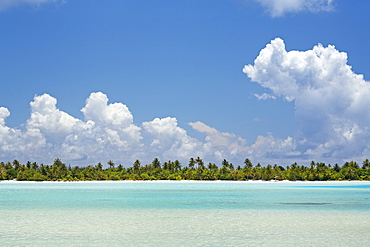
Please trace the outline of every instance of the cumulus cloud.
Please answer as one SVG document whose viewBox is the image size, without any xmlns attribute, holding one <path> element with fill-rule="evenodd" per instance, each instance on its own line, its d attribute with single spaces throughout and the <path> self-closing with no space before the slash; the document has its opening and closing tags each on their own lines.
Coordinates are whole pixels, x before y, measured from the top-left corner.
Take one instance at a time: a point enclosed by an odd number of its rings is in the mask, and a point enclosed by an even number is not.
<svg viewBox="0 0 370 247">
<path fill-rule="evenodd" d="M 290 137 L 285 140 L 279 140 L 270 135 L 266 137 L 259 136 L 255 143 L 248 146 L 246 140 L 234 134 L 220 131 L 201 122 L 188 123 L 193 129 L 207 136 L 202 140 L 198 140 L 188 135 L 186 131 L 178 125 L 177 119 L 172 117 L 156 118 L 152 121 L 144 122 L 139 126 L 135 124 L 133 116 L 127 106 L 121 103 L 109 103 L 108 96 L 100 92 L 90 94 L 85 105 L 81 110 L 84 115 L 84 119 L 78 119 L 57 108 L 57 99 L 47 94 L 36 96 L 30 104 L 31 108 L 31 115 L 21 129 L 13 128 L 6 126 L 6 118 L 11 114 L 7 108 L 0 107 L 0 159 L 5 161 L 16 159 L 24 162 L 28 160 L 46 163 L 50 163 L 57 157 L 73 165 L 93 165 L 99 162 L 105 163 L 110 160 L 127 165 L 137 159 L 143 162 L 150 162 L 156 157 L 163 161 L 179 159 L 183 164 L 187 164 L 190 157 L 201 157 L 205 160 L 217 163 L 224 159 L 242 162 L 246 156 L 252 159 L 268 156 L 275 157 L 289 149 L 294 149 L 295 142 Z"/>
<path fill-rule="evenodd" d="M 0 11 L 3 10 L 13 7 L 16 7 L 22 5 L 29 5 L 38 6 L 45 3 L 56 2 L 63 2 L 60 0 L 1 0 L 0 3 Z"/>
<path fill-rule="evenodd" d="M 295 118 L 300 126 L 295 136 L 282 139 L 276 138 L 271 134 L 261 135 L 252 143 L 234 134 L 220 131 L 199 121 L 188 124 L 195 130 L 205 135 L 204 141 L 189 136 L 185 129 L 179 126 L 177 119 L 172 117 L 158 118 L 138 125 L 134 123 L 134 118 L 128 107 L 121 103 L 109 103 L 108 96 L 100 92 L 92 93 L 81 110 L 85 118 L 78 119 L 59 109 L 55 98 L 47 94 L 35 96 L 31 104 L 31 115 L 21 129 L 8 127 L 5 120 L 11 114 L 7 108 L 0 106 L 0 159 L 5 161 L 14 159 L 35 161 L 47 163 L 58 157 L 71 164 L 86 165 L 113 160 L 117 163 L 129 164 L 137 159 L 147 163 L 156 157 L 162 160 L 170 160 L 179 159 L 184 165 L 190 157 L 201 157 L 205 160 L 217 163 L 224 159 L 241 162 L 247 157 L 254 161 L 269 163 L 274 162 L 308 160 L 338 162 L 351 159 L 362 160 L 370 155 L 368 141 L 370 137 L 370 84 L 364 77 L 353 72 L 348 63 L 347 54 L 339 51 L 332 45 L 325 47 L 319 44 L 306 51 L 286 51 L 284 41 L 278 37 L 261 50 L 253 65 L 246 65 L 243 70 L 249 78 L 272 92 L 254 96 L 260 100 L 280 97 L 295 104 Z"/>
<path fill-rule="evenodd" d="M 296 138 L 299 144 L 297 148 L 304 154 L 319 158 L 338 158 L 349 159 L 369 155 L 367 144 L 370 134 L 369 126 L 370 122 L 370 83 L 361 75 L 355 74 L 347 63 L 347 54 L 339 51 L 333 46 L 324 47 L 320 44 L 314 46 L 312 50 L 304 51 L 286 51 L 284 42 L 281 38 L 276 38 L 262 50 L 252 65 L 245 66 L 243 70 L 251 80 L 272 91 L 275 96 L 282 97 L 289 101 L 294 101 L 295 107 L 295 117 L 300 124 L 300 128 Z"/>
<path fill-rule="evenodd" d="M 1 142 L 0 151 L 0 157 L 10 159 L 20 159 L 35 160 L 41 162 L 46 162 L 52 160 L 57 156 L 68 161 L 77 161 L 81 164 L 89 164 L 97 162 L 103 162 L 110 159 L 122 159 L 125 155 L 128 160 L 132 156 L 136 155 L 135 151 L 139 152 L 142 147 L 140 141 L 142 139 L 140 131 L 142 129 L 133 123 L 133 116 L 126 106 L 121 103 L 108 104 L 108 99 L 106 95 L 102 93 L 92 93 L 86 101 L 85 107 L 81 110 L 84 114 L 85 120 L 79 120 L 60 110 L 56 107 L 57 101 L 54 97 L 47 94 L 34 97 L 34 101 L 30 102 L 31 110 L 31 116 L 27 121 L 24 130 L 7 127 L 5 124 L 5 118 L 9 116 L 10 112 L 4 107 L 0 107 L 0 138 Z"/>
<path fill-rule="evenodd" d="M 128 142 L 139 142 L 142 137 L 140 133 L 140 128 L 133 123 L 133 116 L 126 105 L 119 103 L 108 104 L 108 97 L 104 94 L 100 92 L 92 93 L 86 101 L 86 106 L 81 110 L 84 114 L 86 122 L 97 124 L 102 130 L 109 131 L 111 135 L 115 135 L 117 137 L 117 141 L 123 145 L 128 145 L 123 141 L 118 140 L 128 140 Z"/>
<path fill-rule="evenodd" d="M 334 0 L 254 0 L 259 3 L 266 8 L 272 17 L 280 17 L 288 13 L 295 13 L 303 11 L 317 12 L 324 11 L 329 11 L 333 9 L 332 2 L 333 4 Z"/>
<path fill-rule="evenodd" d="M 51 162 L 54 158 L 59 157 L 69 163 L 82 165 L 93 164 L 110 160 L 123 163 L 132 162 L 137 159 L 148 161 L 156 157 L 166 160 L 180 159 L 184 161 L 194 156 L 206 157 L 209 152 L 204 144 L 189 136 L 183 128 L 179 127 L 175 118 L 157 118 L 152 121 L 142 123 L 142 128 L 133 123 L 133 116 L 126 105 L 119 103 L 108 104 L 108 97 L 100 91 L 90 95 L 81 111 L 85 115 L 83 120 L 78 119 L 57 108 L 57 99 L 47 94 L 36 96 L 30 104 L 31 108 L 31 115 L 24 126 L 23 130 L 8 127 L 5 120 L 11 114 L 7 108 L 0 107 L 0 158 L 10 160 L 16 159 L 25 160 L 34 160 L 40 162 Z"/>
<path fill-rule="evenodd" d="M 202 156 L 203 152 L 199 150 L 200 143 L 196 140 L 187 135 L 186 131 L 178 126 L 177 119 L 175 118 L 168 117 L 162 119 L 156 118 L 152 121 L 142 123 L 143 128 L 147 136 L 148 144 L 148 151 L 154 155 L 161 152 L 164 159 L 173 159 L 177 157 L 176 159 L 187 159 L 192 156 Z"/>
<path fill-rule="evenodd" d="M 59 137 L 64 137 L 73 130 L 73 127 L 80 121 L 65 113 L 56 108 L 57 100 L 49 95 L 45 94 L 34 98 L 34 101 L 30 103 L 31 109 L 31 116 L 27 123 L 27 129 L 36 129 L 43 133 L 48 137 L 55 137 L 58 139 L 62 139 Z"/>
<path fill-rule="evenodd" d="M 30 129 L 26 131 L 22 132 L 21 130 L 15 128 L 11 128 L 5 125 L 6 121 L 5 120 L 10 114 L 9 109 L 2 107 L 0 107 L 0 158 L 8 158 L 10 154 L 18 157 L 21 159 L 29 156 L 38 151 L 42 147 L 46 144 L 46 139 L 42 135 L 39 130 L 34 129 Z"/>
</svg>

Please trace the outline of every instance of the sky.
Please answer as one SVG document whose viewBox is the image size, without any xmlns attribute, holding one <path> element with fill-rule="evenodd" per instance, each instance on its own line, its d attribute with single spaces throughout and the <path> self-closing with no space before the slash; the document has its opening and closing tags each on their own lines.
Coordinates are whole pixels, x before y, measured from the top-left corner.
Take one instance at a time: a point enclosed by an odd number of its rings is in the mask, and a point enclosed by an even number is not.
<svg viewBox="0 0 370 247">
<path fill-rule="evenodd" d="M 137 158 L 145 165 L 157 157 L 161 162 L 178 159 L 185 167 L 190 157 L 200 157 L 206 162 L 220 164 L 225 159 L 237 166 L 248 158 L 254 163 L 288 165 L 297 162 L 307 166 L 312 160 L 334 164 L 353 160 L 359 162 L 370 157 L 369 139 L 370 135 L 370 85 L 366 78 L 370 73 L 369 44 L 370 29 L 365 28 L 370 21 L 368 13 L 370 1 L 321 0 L 130 0 L 119 1 L 107 0 L 74 1 L 67 0 L 2 0 L 0 4 L 0 161 L 20 160 L 49 164 L 57 157 L 67 164 L 83 166 L 111 161 L 130 167 Z"/>
</svg>

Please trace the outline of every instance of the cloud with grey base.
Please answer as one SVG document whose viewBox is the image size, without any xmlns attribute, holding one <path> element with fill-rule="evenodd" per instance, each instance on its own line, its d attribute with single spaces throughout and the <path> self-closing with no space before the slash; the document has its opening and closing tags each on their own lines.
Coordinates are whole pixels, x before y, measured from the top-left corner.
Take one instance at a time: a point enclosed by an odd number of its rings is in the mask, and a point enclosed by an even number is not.
<svg viewBox="0 0 370 247">
<path fill-rule="evenodd" d="M 110 103 L 107 95 L 98 91 L 90 95 L 81 111 L 85 119 L 78 119 L 57 108 L 57 99 L 47 94 L 36 96 L 30 104 L 31 108 L 31 115 L 24 125 L 23 130 L 6 126 L 6 119 L 10 114 L 9 109 L 0 106 L 0 159 L 6 161 L 17 159 L 23 161 L 35 161 L 41 163 L 50 163 L 57 157 L 68 163 L 76 165 L 93 165 L 99 162 L 105 163 L 109 160 L 113 160 L 118 163 L 129 164 L 137 159 L 148 163 L 156 157 L 164 161 L 178 159 L 184 163 L 191 157 L 201 157 L 208 161 L 219 162 L 224 159 L 230 159 L 242 162 L 246 156 L 256 159 L 270 153 L 277 153 L 286 152 L 287 147 L 295 145 L 290 137 L 285 140 L 278 140 L 271 136 L 259 136 L 255 142 L 248 146 L 246 140 L 234 134 L 220 131 L 201 122 L 194 122 L 189 124 L 193 129 L 206 135 L 205 140 L 198 140 L 188 135 L 185 129 L 179 126 L 176 118 L 171 117 L 159 118 L 136 125 L 132 114 L 127 106 L 119 102 Z"/>
<path fill-rule="evenodd" d="M 370 132 L 370 83 L 364 80 L 363 75 L 356 74 L 348 64 L 347 53 L 338 51 L 333 45 L 325 47 L 320 44 L 314 46 L 312 50 L 302 51 L 286 51 L 284 41 L 277 37 L 265 46 L 255 60 L 253 65 L 246 65 L 243 70 L 250 79 L 265 88 L 270 89 L 273 95 L 295 103 L 295 119 L 299 122 L 300 127 L 295 138 L 298 144 L 297 149 L 303 154 L 317 159 L 328 158 L 353 159 L 367 157 L 370 153 L 368 143 Z"/>
<path fill-rule="evenodd" d="M 271 92 L 255 96 L 261 99 L 281 98 L 294 103 L 295 119 L 300 124 L 295 136 L 279 139 L 270 134 L 259 135 L 253 143 L 232 133 L 222 132 L 201 122 L 193 122 L 189 124 L 194 130 L 205 135 L 204 140 L 199 140 L 188 135 L 185 129 L 180 126 L 176 118 L 171 117 L 159 118 L 139 124 L 135 124 L 133 115 L 127 106 L 121 103 L 110 103 L 106 94 L 100 92 L 92 93 L 81 110 L 85 118 L 78 119 L 59 109 L 55 98 L 47 94 L 35 96 L 31 104 L 31 115 L 21 129 L 6 126 L 6 118 L 10 116 L 10 111 L 4 107 L 0 107 L 0 159 L 5 161 L 14 159 L 49 162 L 58 157 L 72 164 L 86 165 L 109 160 L 125 163 L 139 159 L 146 162 L 156 157 L 162 160 L 180 159 L 184 161 L 191 157 L 201 157 L 208 161 L 217 162 L 224 158 L 241 161 L 248 157 L 255 161 L 268 162 L 287 159 L 302 160 L 357 160 L 367 158 L 370 153 L 367 143 L 370 137 L 370 86 L 363 76 L 353 72 L 346 53 L 338 51 L 332 44 L 326 47 L 319 44 L 306 51 L 287 51 L 283 40 L 277 37 L 262 49 L 253 64 L 246 65 L 243 70 L 249 78 Z"/>
</svg>

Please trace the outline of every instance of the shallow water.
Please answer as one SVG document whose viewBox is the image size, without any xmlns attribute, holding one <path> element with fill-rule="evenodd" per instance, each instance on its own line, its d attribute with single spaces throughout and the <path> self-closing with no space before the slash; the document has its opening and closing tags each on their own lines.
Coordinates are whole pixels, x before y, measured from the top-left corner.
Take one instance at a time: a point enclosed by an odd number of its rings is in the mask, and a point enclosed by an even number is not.
<svg viewBox="0 0 370 247">
<path fill-rule="evenodd" d="M 327 183 L 309 182 L 191 182 L 187 181 L 175 182 L 97 182 L 75 183 L 46 183 L 0 182 L 0 246 L 7 246 L 299 246 L 370 246 L 370 183 L 362 182 L 331 182 Z"/>
</svg>

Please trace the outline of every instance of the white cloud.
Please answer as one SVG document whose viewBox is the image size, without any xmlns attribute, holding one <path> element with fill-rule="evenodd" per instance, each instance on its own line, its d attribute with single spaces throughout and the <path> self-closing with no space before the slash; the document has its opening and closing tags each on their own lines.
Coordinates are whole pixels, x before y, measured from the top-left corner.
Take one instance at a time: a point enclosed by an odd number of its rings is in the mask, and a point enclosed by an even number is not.
<svg viewBox="0 0 370 247">
<path fill-rule="evenodd" d="M 202 156 L 203 152 L 199 149 L 200 143 L 196 140 L 187 135 L 186 131 L 178 126 L 176 118 L 167 117 L 162 119 L 156 118 L 152 121 L 148 122 L 143 122 L 142 125 L 145 132 L 144 134 L 147 134 L 146 138 L 148 142 L 149 146 L 146 144 L 147 152 L 151 153 L 153 157 L 159 153 L 163 153 L 162 157 L 165 159 L 177 159 L 186 160 L 193 156 Z"/>
<path fill-rule="evenodd" d="M 134 118 L 127 106 L 121 103 L 109 103 L 108 97 L 100 92 L 92 93 L 81 110 L 85 119 L 78 119 L 57 108 L 57 99 L 47 94 L 36 96 L 30 104 L 32 113 L 22 129 L 6 127 L 6 119 L 11 114 L 7 108 L 0 107 L 0 159 L 4 161 L 16 159 L 48 163 L 57 157 L 71 164 L 84 165 L 113 160 L 117 163 L 131 164 L 136 158 L 146 163 L 157 157 L 162 160 L 179 159 L 184 163 L 191 157 L 202 157 L 205 161 L 218 162 L 223 159 L 234 160 L 240 163 L 247 157 L 254 161 L 271 163 L 291 159 L 295 161 L 310 160 L 337 162 L 350 159 L 359 160 L 370 156 L 368 141 L 370 137 L 370 83 L 361 75 L 355 74 L 347 63 L 347 53 L 337 51 L 334 46 L 324 47 L 320 44 L 307 51 L 286 51 L 284 41 L 278 37 L 261 50 L 253 65 L 246 65 L 243 70 L 251 80 L 270 90 L 270 94 L 255 95 L 261 99 L 281 97 L 295 104 L 295 119 L 301 124 L 296 136 L 279 139 L 270 134 L 259 136 L 254 143 L 248 144 L 246 140 L 234 134 L 220 131 L 201 122 L 188 123 L 193 129 L 206 135 L 203 141 L 190 137 L 184 128 L 180 127 L 176 118 L 158 118 L 138 125 L 134 124 Z"/>
<path fill-rule="evenodd" d="M 63 138 L 71 132 L 76 124 L 80 121 L 56 108 L 57 100 L 49 95 L 45 94 L 40 96 L 35 97 L 33 102 L 30 103 L 31 107 L 31 116 L 27 123 L 27 129 L 36 129 L 47 136 L 57 137 L 59 139 Z"/>
<path fill-rule="evenodd" d="M 276 99 L 276 97 L 272 95 L 265 93 L 261 94 L 263 95 L 255 94 L 253 95 L 259 100 L 275 99 Z"/>
<path fill-rule="evenodd" d="M 230 151 L 236 148 L 241 148 L 246 145 L 246 140 L 243 139 L 239 137 L 234 134 L 225 132 L 221 132 L 216 129 L 198 121 L 199 122 L 188 123 L 191 127 L 199 132 L 204 133 L 207 135 L 205 139 L 208 142 L 212 144 L 212 146 L 219 147 L 224 147 L 228 149 L 228 151 Z"/>
<path fill-rule="evenodd" d="M 317 12 L 324 11 L 329 11 L 333 9 L 332 4 L 335 0 L 254 0 L 259 3 L 266 8 L 272 17 L 280 17 L 288 13 L 295 13 L 303 11 Z"/>
<path fill-rule="evenodd" d="M 0 108 L 0 138 L 1 142 L 0 151 L 0 157 L 9 159 L 32 160 L 40 162 L 51 162 L 54 158 L 59 157 L 67 161 L 75 161 L 79 164 L 93 164 L 98 162 L 102 162 L 112 159 L 122 160 L 122 156 L 129 160 L 136 155 L 135 151 L 139 152 L 141 148 L 141 128 L 133 124 L 133 116 L 125 105 L 120 103 L 108 104 L 108 100 L 107 96 L 101 93 L 92 93 L 86 101 L 86 105 L 82 110 L 85 116 L 85 121 L 77 119 L 62 111 L 56 107 L 57 100 L 53 97 L 47 94 L 34 97 L 34 101 L 30 103 L 31 107 L 31 115 L 26 123 L 24 132 L 18 129 L 5 126 L 5 118 L 9 116 L 9 110 L 3 107 Z"/>
<path fill-rule="evenodd" d="M 115 135 L 117 140 L 130 140 L 130 142 L 139 142 L 142 138 L 140 132 L 140 128 L 133 124 L 133 116 L 126 105 L 119 103 L 108 104 L 108 99 L 106 95 L 100 92 L 92 93 L 86 101 L 86 106 L 81 110 L 84 114 L 85 118 L 87 121 L 95 124 L 104 130 L 109 131 L 110 135 Z"/>
<path fill-rule="evenodd" d="M 290 154 L 296 148 L 295 141 L 291 136 L 283 140 L 274 138 L 270 133 L 267 137 L 263 136 L 258 136 L 256 142 L 248 146 L 246 140 L 232 133 L 222 132 L 203 123 L 198 121 L 199 122 L 189 123 L 192 128 L 202 133 L 206 133 L 205 141 L 203 144 L 203 148 L 213 155 L 210 157 L 216 157 L 219 159 L 226 159 L 242 161 L 247 157 L 254 161 L 265 162 L 269 162 L 269 158 L 273 159 L 276 157 L 282 157 L 288 153 Z"/>
<path fill-rule="evenodd" d="M 324 158 L 337 158 L 350 159 L 356 157 L 364 157 L 369 154 L 367 148 L 367 142 L 370 136 L 369 126 L 370 122 L 370 83 L 364 80 L 362 75 L 355 74 L 347 63 L 347 53 L 337 51 L 332 44 L 325 48 L 320 44 L 307 51 L 286 51 L 284 41 L 278 37 L 265 47 L 254 61 L 254 65 L 246 65 L 243 70 L 252 81 L 259 83 L 263 87 L 271 89 L 274 95 L 283 97 L 289 101 L 295 101 L 295 118 L 300 122 L 300 129 L 296 136 L 300 144 L 297 148 L 308 155 L 315 155 L 317 159 Z"/>
<path fill-rule="evenodd" d="M 201 157 L 206 161 L 218 163 L 225 159 L 232 161 L 238 161 L 240 165 L 244 159 L 248 157 L 255 160 L 262 157 L 272 155 L 279 155 L 294 144 L 291 138 L 284 140 L 278 140 L 271 136 L 265 137 L 260 136 L 254 144 L 247 146 L 246 140 L 232 133 L 222 132 L 201 122 L 196 122 L 188 124 L 194 129 L 206 135 L 205 139 L 201 141 L 191 137 L 187 134 L 186 130 L 178 126 L 177 119 L 172 117 L 162 118 L 156 118 L 151 121 L 143 122 L 140 127 L 134 124 L 132 115 L 127 106 L 121 103 L 108 103 L 108 97 L 100 92 L 90 94 L 82 111 L 85 119 L 80 120 L 57 108 L 57 99 L 47 94 L 36 96 L 30 104 L 31 108 L 31 114 L 22 130 L 6 126 L 6 118 L 11 114 L 7 108 L 0 107 L 0 159 L 4 161 L 17 159 L 23 162 L 30 160 L 42 163 L 50 163 L 57 157 L 73 165 L 83 165 L 96 164 L 100 162 L 104 163 L 110 160 L 130 166 L 134 160 L 138 159 L 145 163 L 151 161 L 156 157 L 163 161 L 179 159 L 185 166 L 190 157 Z"/>
<path fill-rule="evenodd" d="M 8 109 L 4 107 L 0 107 L 0 126 L 6 125 L 5 124 L 5 120 L 10 114 L 10 113 Z"/>
<path fill-rule="evenodd" d="M 40 162 L 49 163 L 57 157 L 71 164 L 84 165 L 113 160 L 120 163 L 132 162 L 137 159 L 143 160 L 147 162 L 157 157 L 164 160 L 175 159 L 186 161 L 191 157 L 212 157 L 212 150 L 208 149 L 207 145 L 187 135 L 186 131 L 177 125 L 177 119 L 168 117 L 161 119 L 157 118 L 152 121 L 142 123 L 142 128 L 133 124 L 133 116 L 126 105 L 119 103 L 108 104 L 108 97 L 100 92 L 91 94 L 86 101 L 86 105 L 81 109 L 84 115 L 84 120 L 77 119 L 57 108 L 57 99 L 47 94 L 36 96 L 30 104 L 31 108 L 31 115 L 24 126 L 24 130 L 7 127 L 5 120 L 10 114 L 8 109 L 0 106 L 0 158 L 4 160 L 18 159 L 23 161 L 30 160 Z"/>
<path fill-rule="evenodd" d="M 2 107 L 0 107 L 0 158 L 9 158 L 9 155 L 15 156 L 21 159 L 29 156 L 33 156 L 33 153 L 38 151 L 41 147 L 45 145 L 45 138 L 41 134 L 39 130 L 31 129 L 23 132 L 20 130 L 15 128 L 11 128 L 5 125 L 5 120 L 10 114 L 9 109 Z"/>
<path fill-rule="evenodd" d="M 45 3 L 56 2 L 63 2 L 63 0 L 1 0 L 0 3 L 0 11 L 3 10 L 13 7 L 16 7 L 22 5 L 29 5 L 38 6 Z"/>
</svg>

